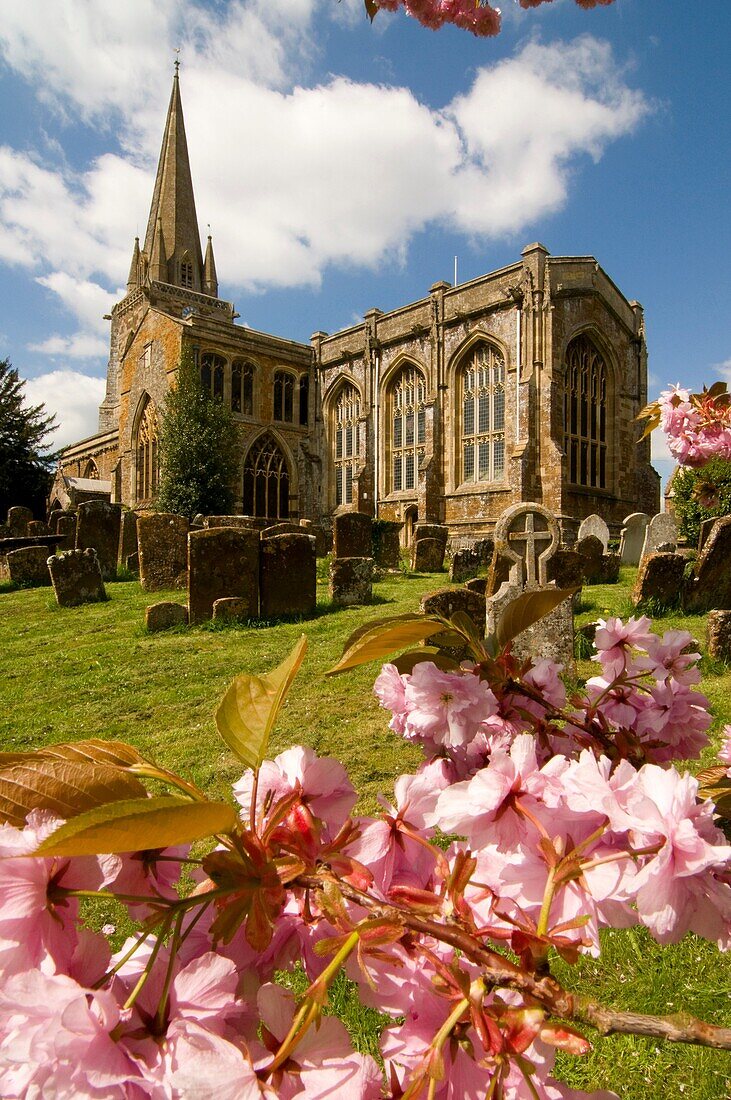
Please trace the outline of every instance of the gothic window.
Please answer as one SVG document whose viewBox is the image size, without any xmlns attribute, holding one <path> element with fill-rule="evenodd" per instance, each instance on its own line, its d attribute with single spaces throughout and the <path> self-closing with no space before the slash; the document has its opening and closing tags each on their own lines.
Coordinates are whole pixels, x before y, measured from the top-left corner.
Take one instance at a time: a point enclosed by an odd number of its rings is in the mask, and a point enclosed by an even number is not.
<svg viewBox="0 0 731 1100">
<path fill-rule="evenodd" d="M 206 353 L 201 356 L 201 381 L 204 388 L 219 400 L 223 401 L 224 387 L 224 378 L 225 360 L 219 355 L 212 353 Z"/>
<path fill-rule="evenodd" d="M 136 501 L 148 500 L 155 495 L 158 483 L 158 468 L 159 464 L 158 449 L 158 425 L 156 412 L 153 402 L 148 400 L 139 423 L 137 434 L 136 455 Z"/>
<path fill-rule="evenodd" d="M 250 449 L 245 462 L 243 476 L 243 513 L 247 515 L 272 519 L 289 519 L 289 472 L 286 460 L 275 439 L 268 433 L 256 440 Z"/>
<path fill-rule="evenodd" d="M 294 376 L 286 372 L 279 371 L 274 374 L 274 398 L 273 419 L 279 421 L 293 423 Z"/>
<path fill-rule="evenodd" d="M 569 483 L 594 488 L 607 488 L 607 367 L 600 353 L 586 335 L 580 335 L 568 346 L 565 369 L 564 408 L 564 449 L 567 459 Z"/>
<path fill-rule="evenodd" d="M 341 390 L 335 405 L 332 425 L 334 446 L 333 457 L 335 472 L 335 505 L 352 504 L 352 487 L 353 477 L 358 465 L 359 454 L 358 435 L 358 421 L 360 413 L 360 401 L 358 392 L 352 384 L 346 384 Z"/>
<path fill-rule="evenodd" d="M 232 364 L 231 387 L 231 408 L 233 412 L 253 416 L 253 392 L 254 366 L 249 362 L 236 361 Z"/>
<path fill-rule="evenodd" d="M 472 352 L 460 373 L 462 410 L 461 454 L 462 458 L 461 482 L 466 483 L 503 480 L 505 472 L 505 363 L 497 349 L 487 344 L 479 344 Z"/>
<path fill-rule="evenodd" d="M 96 463 L 93 459 L 89 459 L 86 465 L 84 473 L 84 479 L 99 480 L 99 472 Z"/>
<path fill-rule="evenodd" d="M 419 464 L 425 453 L 426 430 L 425 397 L 425 381 L 420 371 L 413 367 L 404 367 L 397 375 L 389 390 L 390 451 L 391 455 L 391 491 L 413 490 L 416 486 Z"/>
<path fill-rule="evenodd" d="M 180 284 L 182 287 L 192 289 L 193 287 L 193 265 L 187 252 L 183 256 L 180 266 Z"/>
<path fill-rule="evenodd" d="M 308 421 L 309 378 L 309 375 L 301 375 L 299 379 L 299 423 L 303 426 L 307 425 Z"/>
</svg>

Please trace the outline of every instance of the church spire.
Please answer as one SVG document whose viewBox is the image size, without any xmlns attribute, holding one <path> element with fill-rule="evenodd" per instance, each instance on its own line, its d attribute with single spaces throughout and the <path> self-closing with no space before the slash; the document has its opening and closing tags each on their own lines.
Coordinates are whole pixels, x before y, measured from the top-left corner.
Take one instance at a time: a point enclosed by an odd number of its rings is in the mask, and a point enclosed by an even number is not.
<svg viewBox="0 0 731 1100">
<path fill-rule="evenodd" d="M 172 90 L 166 121 L 144 246 L 144 251 L 149 260 L 151 279 L 189 288 L 199 292 L 203 290 L 203 263 L 179 86 L 178 63 L 176 59 Z M 162 239 L 158 245 L 158 230 Z"/>
<path fill-rule="evenodd" d="M 218 284 L 211 235 L 209 234 L 207 240 L 207 245 L 204 264 L 204 278 L 203 285 L 204 293 L 214 297 L 218 297 Z"/>
</svg>

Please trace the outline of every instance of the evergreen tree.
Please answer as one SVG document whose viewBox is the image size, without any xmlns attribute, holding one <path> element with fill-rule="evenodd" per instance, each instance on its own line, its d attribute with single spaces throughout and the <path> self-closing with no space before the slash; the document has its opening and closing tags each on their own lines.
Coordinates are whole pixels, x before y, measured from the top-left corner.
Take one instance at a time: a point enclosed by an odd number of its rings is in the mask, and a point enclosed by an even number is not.
<svg viewBox="0 0 731 1100">
<path fill-rule="evenodd" d="M 46 438 L 56 425 L 55 417 L 46 413 L 43 405 L 27 406 L 23 392 L 25 384 L 6 357 L 0 361 L 0 522 L 4 521 L 8 508 L 15 505 L 23 505 L 32 509 L 37 518 L 45 515 L 47 497 L 52 479 L 52 469 L 59 453 L 49 450 Z"/>
<path fill-rule="evenodd" d="M 198 370 L 190 356 L 185 354 L 177 371 L 177 384 L 168 395 L 160 435 L 160 455 L 161 469 L 157 505 L 158 509 L 192 517 L 196 514 L 229 514 L 233 506 L 234 497 L 232 486 L 239 463 L 239 441 L 237 427 L 229 410 L 203 387 Z"/>
</svg>

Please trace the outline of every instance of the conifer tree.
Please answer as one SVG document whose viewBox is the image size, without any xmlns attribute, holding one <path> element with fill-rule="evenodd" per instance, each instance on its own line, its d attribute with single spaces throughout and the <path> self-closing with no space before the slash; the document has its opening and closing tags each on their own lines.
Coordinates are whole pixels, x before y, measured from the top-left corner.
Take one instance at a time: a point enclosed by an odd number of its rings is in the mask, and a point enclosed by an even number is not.
<svg viewBox="0 0 731 1100">
<path fill-rule="evenodd" d="M 160 435 L 160 453 L 161 469 L 157 505 L 158 509 L 192 517 L 197 514 L 229 514 L 233 506 L 234 496 L 232 487 L 239 461 L 239 444 L 237 428 L 230 411 L 203 386 L 198 369 L 190 355 L 185 354 L 179 365 L 176 385 L 168 395 Z"/>
<path fill-rule="evenodd" d="M 37 517 L 45 515 L 46 499 L 52 479 L 51 471 L 59 453 L 50 451 L 46 438 L 55 426 L 55 416 L 47 415 L 43 405 L 27 406 L 23 392 L 25 384 L 11 364 L 9 358 L 0 360 L 0 520 L 4 520 L 8 508 L 14 505 L 23 505 L 32 509 Z"/>
</svg>

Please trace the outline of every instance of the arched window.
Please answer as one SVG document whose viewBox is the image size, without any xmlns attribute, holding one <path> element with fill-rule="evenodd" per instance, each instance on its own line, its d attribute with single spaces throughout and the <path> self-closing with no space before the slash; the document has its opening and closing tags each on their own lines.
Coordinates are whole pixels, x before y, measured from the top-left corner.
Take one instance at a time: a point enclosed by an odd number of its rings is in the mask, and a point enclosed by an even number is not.
<svg viewBox="0 0 731 1100">
<path fill-rule="evenodd" d="M 182 258 L 180 266 L 180 286 L 191 289 L 193 288 L 193 266 L 189 254 L 186 250 Z"/>
<path fill-rule="evenodd" d="M 287 372 L 279 371 L 274 374 L 274 396 L 273 419 L 279 421 L 290 423 L 293 422 L 293 411 L 294 377 Z"/>
<path fill-rule="evenodd" d="M 473 349 L 460 373 L 462 410 L 462 436 L 461 443 L 462 465 L 460 482 L 465 483 L 503 480 L 505 471 L 505 363 L 497 349 L 487 344 L 480 344 Z"/>
<path fill-rule="evenodd" d="M 307 425 L 308 421 L 309 380 L 309 376 L 305 374 L 300 376 L 299 381 L 299 423 L 303 426 Z"/>
<path fill-rule="evenodd" d="M 358 431 L 358 420 L 360 413 L 360 401 L 358 392 L 352 384 L 345 384 L 342 389 L 335 404 L 332 427 L 334 444 L 333 458 L 335 471 L 335 506 L 352 503 L 352 479 L 358 465 L 359 448 Z"/>
<path fill-rule="evenodd" d="M 233 412 L 253 416 L 253 392 L 254 366 L 249 362 L 236 361 L 232 364 L 231 387 L 231 408 Z"/>
<path fill-rule="evenodd" d="M 137 434 L 136 455 L 136 501 L 143 501 L 152 498 L 157 491 L 159 458 L 158 453 L 158 423 L 154 404 L 148 400 L 139 423 Z"/>
<path fill-rule="evenodd" d="M 426 420 L 424 404 L 425 398 L 425 381 L 420 371 L 413 367 L 404 367 L 397 375 L 389 390 L 390 447 L 391 451 L 391 491 L 411 490 L 416 487 L 419 463 L 425 452 Z"/>
<path fill-rule="evenodd" d="M 569 483 L 595 488 L 607 488 L 607 368 L 603 358 L 589 338 L 582 334 L 572 341 L 567 350 L 565 372 L 564 405 L 564 450 L 567 457 Z"/>
<path fill-rule="evenodd" d="M 201 358 L 201 380 L 203 387 L 219 400 L 223 401 L 225 360 L 219 355 L 212 353 L 204 353 Z"/>
<path fill-rule="evenodd" d="M 256 440 L 250 449 L 245 462 L 243 474 L 243 511 L 245 515 L 275 519 L 289 519 L 289 472 L 287 462 L 275 439 L 268 433 Z"/>
<path fill-rule="evenodd" d="M 84 470 L 84 479 L 99 480 L 99 471 L 94 459 L 89 459 Z"/>
</svg>

